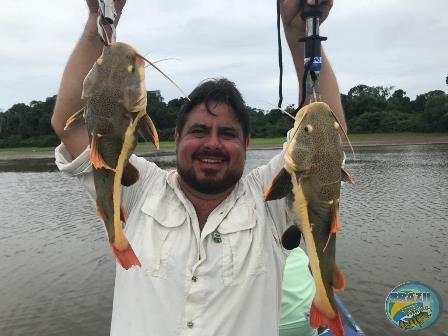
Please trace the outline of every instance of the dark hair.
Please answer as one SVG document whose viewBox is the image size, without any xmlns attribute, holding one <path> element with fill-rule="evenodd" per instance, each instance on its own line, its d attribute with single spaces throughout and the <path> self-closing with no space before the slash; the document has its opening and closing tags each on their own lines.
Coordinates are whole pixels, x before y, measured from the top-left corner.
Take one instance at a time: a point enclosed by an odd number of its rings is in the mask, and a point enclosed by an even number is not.
<svg viewBox="0 0 448 336">
<path fill-rule="evenodd" d="M 219 78 L 217 79 L 210 79 L 202 82 L 193 90 L 189 96 L 190 100 L 187 100 L 180 108 L 176 124 L 176 129 L 179 134 L 181 133 L 186 122 L 189 114 L 193 108 L 200 104 L 204 103 L 208 112 L 213 115 L 209 107 L 210 102 L 215 102 L 224 103 L 232 107 L 242 128 L 244 137 L 247 138 L 249 135 L 249 115 L 242 95 L 236 87 L 234 83 L 225 78 Z"/>
</svg>

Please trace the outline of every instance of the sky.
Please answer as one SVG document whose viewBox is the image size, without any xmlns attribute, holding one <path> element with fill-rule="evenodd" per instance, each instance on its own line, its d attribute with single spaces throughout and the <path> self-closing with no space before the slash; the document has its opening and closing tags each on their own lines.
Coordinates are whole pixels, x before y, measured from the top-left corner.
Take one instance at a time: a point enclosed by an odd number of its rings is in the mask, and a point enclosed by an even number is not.
<svg viewBox="0 0 448 336">
<path fill-rule="evenodd" d="M 197 0 L 183 1 L 128 0 L 117 30 L 117 40 L 129 43 L 152 61 L 169 59 L 156 64 L 188 92 L 205 78 L 226 77 L 235 82 L 250 107 L 269 110 L 276 107 L 278 99 L 278 61 L 275 0 L 265 1 L 235 0 Z M 448 74 L 448 0 L 335 0 L 329 18 L 321 25 L 320 34 L 329 38 L 322 44 L 336 74 L 341 93 L 347 94 L 352 87 L 361 84 L 402 89 L 412 99 L 421 94 L 434 90 L 448 91 L 445 79 Z M 17 103 L 29 103 L 34 100 L 41 101 L 56 94 L 65 64 L 82 31 L 88 12 L 84 0 L 3 1 L 0 17 L 0 109 L 4 111 Z M 284 71 L 283 86 L 284 106 L 298 103 L 297 80 L 287 45 L 283 40 L 283 55 Z M 182 96 L 180 92 L 154 69 L 146 68 L 146 90 L 159 90 L 166 101 Z"/>
</svg>

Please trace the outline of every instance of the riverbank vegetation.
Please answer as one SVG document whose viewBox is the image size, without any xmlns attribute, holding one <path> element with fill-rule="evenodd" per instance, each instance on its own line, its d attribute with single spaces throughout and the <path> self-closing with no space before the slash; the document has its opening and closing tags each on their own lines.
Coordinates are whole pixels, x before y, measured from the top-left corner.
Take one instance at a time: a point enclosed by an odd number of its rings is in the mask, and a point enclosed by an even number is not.
<svg viewBox="0 0 448 336">
<path fill-rule="evenodd" d="M 387 134 L 405 133 L 405 137 L 417 137 L 416 133 L 423 133 L 422 137 L 432 136 L 430 133 L 448 133 L 448 96 L 444 91 L 438 90 L 432 91 L 419 95 L 413 100 L 406 96 L 406 92 L 400 89 L 395 90 L 391 87 L 359 85 L 349 90 L 348 94 L 342 94 L 341 97 L 349 129 L 351 134 L 376 134 L 375 138 L 387 138 Z M 28 104 L 22 103 L 17 103 L 4 112 L 0 112 L 0 148 L 30 147 L 29 148 L 55 147 L 59 142 L 50 125 L 50 121 L 56 98 L 52 96 L 43 101 L 33 101 Z M 281 143 L 287 131 L 291 128 L 293 124 L 291 119 L 276 109 L 268 111 L 247 106 L 251 119 L 251 132 L 254 139 L 253 144 L 259 141 L 266 144 Z M 162 141 L 162 146 L 172 146 L 173 132 L 178 110 L 184 101 L 184 97 L 165 102 L 159 91 L 148 91 L 147 111 L 158 128 L 159 136 Z M 295 106 L 291 105 L 284 109 L 289 112 L 294 111 Z M 352 141 L 356 141 L 356 135 L 351 135 Z"/>
</svg>

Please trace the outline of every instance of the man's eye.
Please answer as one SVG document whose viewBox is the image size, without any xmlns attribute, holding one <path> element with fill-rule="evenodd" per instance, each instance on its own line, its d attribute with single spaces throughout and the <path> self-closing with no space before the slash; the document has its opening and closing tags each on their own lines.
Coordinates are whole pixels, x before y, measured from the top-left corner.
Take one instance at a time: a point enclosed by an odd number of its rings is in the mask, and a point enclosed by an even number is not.
<svg viewBox="0 0 448 336">
<path fill-rule="evenodd" d="M 200 137 L 198 136 L 204 136 L 205 134 L 205 130 L 201 129 L 192 129 L 190 132 L 192 135 Z"/>
<path fill-rule="evenodd" d="M 231 131 L 226 131 L 222 133 L 222 137 L 226 139 L 232 139 L 236 137 L 237 136 L 235 132 Z"/>
</svg>

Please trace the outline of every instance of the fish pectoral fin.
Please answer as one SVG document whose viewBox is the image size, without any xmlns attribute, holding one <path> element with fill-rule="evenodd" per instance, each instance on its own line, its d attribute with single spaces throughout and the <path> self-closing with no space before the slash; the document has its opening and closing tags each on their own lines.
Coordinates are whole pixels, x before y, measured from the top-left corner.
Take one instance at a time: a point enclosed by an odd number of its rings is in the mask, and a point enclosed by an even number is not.
<svg viewBox="0 0 448 336">
<path fill-rule="evenodd" d="M 354 179 L 351 174 L 350 174 L 342 168 L 341 169 L 341 177 L 342 181 L 347 182 L 353 185 L 356 185 L 356 183 Z"/>
<path fill-rule="evenodd" d="M 158 150 L 159 148 L 159 139 L 157 131 L 155 126 L 149 115 L 145 113 L 141 119 L 139 121 L 138 128 L 138 132 L 142 137 L 148 141 L 151 141 Z"/>
<path fill-rule="evenodd" d="M 110 165 L 105 162 L 100 152 L 98 141 L 97 139 L 98 137 L 96 133 L 92 134 L 92 139 L 90 145 L 90 160 L 93 166 L 97 169 L 102 169 L 102 168 L 111 170 L 115 172 L 115 168 L 110 167 Z"/>
<path fill-rule="evenodd" d="M 311 306 L 310 313 L 310 326 L 313 328 L 317 328 L 323 326 L 325 326 L 331 330 L 335 336 L 343 336 L 345 335 L 343 327 L 342 322 L 338 313 L 333 317 L 326 317 L 323 313 L 319 311 L 313 302 Z"/>
<path fill-rule="evenodd" d="M 288 250 L 292 250 L 300 245 L 301 237 L 302 234 L 296 225 L 293 225 L 288 228 L 285 231 L 282 235 L 281 240 L 281 242 L 284 248 Z"/>
<path fill-rule="evenodd" d="M 292 190 L 293 186 L 291 180 L 291 176 L 284 167 L 282 168 L 265 190 L 264 193 L 264 200 L 267 201 L 280 199 L 288 195 Z"/>
<path fill-rule="evenodd" d="M 346 288 L 346 283 L 345 278 L 341 270 L 337 267 L 335 267 L 333 275 L 332 284 L 333 289 L 336 291 L 340 291 Z"/>
<path fill-rule="evenodd" d="M 84 107 L 83 107 L 75 113 L 68 118 L 65 125 L 64 130 L 68 130 L 76 128 L 81 126 L 85 124 L 84 113 Z"/>
<path fill-rule="evenodd" d="M 325 246 L 323 250 L 324 251 L 325 251 L 329 243 L 332 236 L 332 234 L 336 234 L 339 233 L 340 228 L 339 213 L 339 205 L 338 200 L 334 200 L 331 207 L 332 218 L 331 221 L 331 227 L 329 235 Z"/>
<path fill-rule="evenodd" d="M 138 170 L 135 166 L 130 163 L 129 163 L 124 167 L 122 175 L 121 184 L 124 186 L 130 186 L 134 184 L 138 181 L 140 174 Z"/>
</svg>

